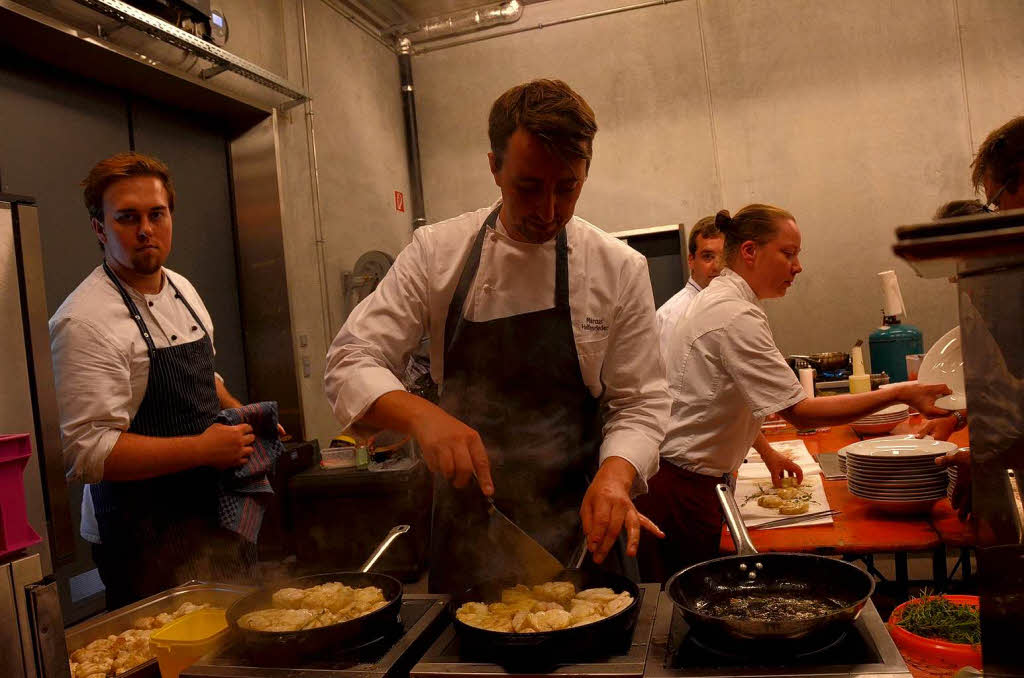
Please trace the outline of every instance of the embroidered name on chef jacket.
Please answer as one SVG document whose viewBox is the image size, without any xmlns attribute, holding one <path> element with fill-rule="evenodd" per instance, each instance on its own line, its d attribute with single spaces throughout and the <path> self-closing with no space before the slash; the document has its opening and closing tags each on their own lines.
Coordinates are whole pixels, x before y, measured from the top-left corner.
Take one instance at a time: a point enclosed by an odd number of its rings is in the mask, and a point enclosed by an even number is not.
<svg viewBox="0 0 1024 678">
<path fill-rule="evenodd" d="M 581 330 L 586 331 L 595 331 L 608 332 L 609 327 L 605 319 L 587 316 L 581 324 Z"/>
</svg>

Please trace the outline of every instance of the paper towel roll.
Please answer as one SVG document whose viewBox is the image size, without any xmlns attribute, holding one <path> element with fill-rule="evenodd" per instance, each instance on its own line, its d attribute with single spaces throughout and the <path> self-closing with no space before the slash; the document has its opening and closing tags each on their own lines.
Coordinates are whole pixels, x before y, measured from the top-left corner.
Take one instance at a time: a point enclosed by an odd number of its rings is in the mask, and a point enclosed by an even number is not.
<svg viewBox="0 0 1024 678">
<path fill-rule="evenodd" d="M 863 375 L 866 373 L 862 351 L 862 347 L 855 345 L 851 350 L 851 355 L 854 375 Z"/>
<path fill-rule="evenodd" d="M 799 368 L 799 377 L 801 385 L 809 398 L 815 398 L 814 377 L 814 370 L 811 368 Z"/>
<path fill-rule="evenodd" d="M 906 311 L 895 271 L 891 270 L 883 271 L 878 274 L 881 279 L 884 298 L 884 304 L 883 311 L 886 316 L 906 315 Z"/>
</svg>

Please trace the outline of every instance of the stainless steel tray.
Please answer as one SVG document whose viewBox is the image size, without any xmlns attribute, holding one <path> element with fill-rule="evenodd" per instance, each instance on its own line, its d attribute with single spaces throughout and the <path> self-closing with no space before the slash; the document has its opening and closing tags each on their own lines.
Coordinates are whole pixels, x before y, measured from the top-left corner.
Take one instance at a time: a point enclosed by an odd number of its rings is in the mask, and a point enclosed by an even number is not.
<svg viewBox="0 0 1024 678">
<path fill-rule="evenodd" d="M 249 592 L 251 588 L 226 584 L 197 582 L 193 581 L 155 595 L 119 609 L 98 615 L 66 630 L 67 649 L 69 654 L 95 640 L 118 634 L 133 627 L 134 619 L 172 612 L 186 602 L 197 604 L 207 603 L 216 607 L 228 608 L 234 601 Z M 148 675 L 159 676 L 154 658 L 122 674 L 120 678 L 141 678 Z"/>
</svg>

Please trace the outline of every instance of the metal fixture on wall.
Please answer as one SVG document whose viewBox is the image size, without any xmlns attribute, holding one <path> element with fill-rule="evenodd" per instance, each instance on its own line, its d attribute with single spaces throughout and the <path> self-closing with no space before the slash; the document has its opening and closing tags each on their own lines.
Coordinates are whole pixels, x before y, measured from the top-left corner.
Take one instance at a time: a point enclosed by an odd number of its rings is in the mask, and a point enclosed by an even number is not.
<svg viewBox="0 0 1024 678">
<path fill-rule="evenodd" d="M 296 86 L 273 73 L 203 40 L 191 33 L 118 0 L 74 0 L 80 4 L 111 17 L 154 38 L 196 55 L 212 63 L 212 67 L 203 71 L 203 78 L 210 78 L 225 71 L 231 71 L 288 97 L 289 101 L 279 107 L 288 108 L 302 103 L 308 99 L 308 95 Z"/>
<path fill-rule="evenodd" d="M 398 42 L 399 52 L 398 56 L 400 76 L 401 93 L 405 126 L 405 135 L 409 172 L 413 226 L 414 230 L 427 223 L 424 204 L 421 163 L 420 158 L 413 78 L 412 70 L 411 43 L 408 39 L 403 37 Z"/>
<path fill-rule="evenodd" d="M 351 272 L 342 273 L 343 295 L 343 313 L 346 318 L 351 311 L 359 303 L 375 290 L 377 286 L 393 265 L 394 259 L 387 253 L 375 250 L 363 253 L 356 262 Z M 354 295 L 354 300 L 350 300 Z"/>
<path fill-rule="evenodd" d="M 445 38 L 485 29 L 500 25 L 514 23 L 522 17 L 523 5 L 519 0 L 507 0 L 500 4 L 457 12 L 446 16 L 434 18 L 420 23 L 402 26 L 395 33 L 411 42 L 418 43 Z"/>
</svg>

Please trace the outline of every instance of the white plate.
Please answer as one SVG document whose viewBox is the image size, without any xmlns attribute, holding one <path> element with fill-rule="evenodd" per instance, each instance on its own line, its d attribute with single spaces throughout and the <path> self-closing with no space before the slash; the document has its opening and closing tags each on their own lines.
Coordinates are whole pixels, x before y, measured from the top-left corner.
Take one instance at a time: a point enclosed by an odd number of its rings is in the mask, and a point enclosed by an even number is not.
<svg viewBox="0 0 1024 678">
<path fill-rule="evenodd" d="M 936 405 L 948 409 L 961 409 L 966 407 L 966 391 L 964 382 L 963 361 L 960 327 L 957 326 L 942 336 L 929 350 L 923 359 L 919 370 L 918 381 L 923 384 L 945 383 L 951 390 L 955 398 L 945 397 L 936 401 Z M 939 404 L 943 400 L 948 404 Z"/>
<path fill-rule="evenodd" d="M 880 419 L 890 419 L 895 418 L 897 419 L 909 414 L 909 406 L 903 403 L 899 403 L 877 411 L 865 416 L 861 420 L 882 418 Z"/>
<path fill-rule="evenodd" d="M 856 459 L 889 460 L 897 460 L 933 458 L 957 449 L 957 445 L 951 442 L 922 439 L 904 439 L 882 438 L 884 439 L 867 440 L 852 444 L 847 447 L 848 461 Z"/>
<path fill-rule="evenodd" d="M 931 457 L 927 457 L 914 463 L 893 461 L 877 462 L 865 462 L 849 455 L 846 460 L 849 467 L 879 474 L 910 474 L 936 472 L 936 473 L 944 470 L 935 463 L 935 459 L 941 458 L 942 454 Z"/>
<path fill-rule="evenodd" d="M 866 498 L 880 499 L 890 501 L 909 501 L 932 498 L 940 498 L 946 495 L 946 490 L 942 489 L 934 491 L 907 493 L 896 493 L 880 492 L 851 488 L 850 493 L 855 496 Z"/>
<path fill-rule="evenodd" d="M 935 406 L 938 407 L 949 410 L 958 410 L 967 408 L 967 404 L 966 395 L 961 393 L 954 393 L 954 394 L 942 397 L 935 401 Z"/>
<path fill-rule="evenodd" d="M 941 487 L 947 485 L 949 481 L 948 477 L 942 476 L 938 476 L 924 480 L 890 481 L 883 481 L 863 478 L 853 475 L 848 477 L 849 484 L 856 484 L 861 486 L 874 488 L 882 490 L 889 489 L 902 489 Z"/>
</svg>

